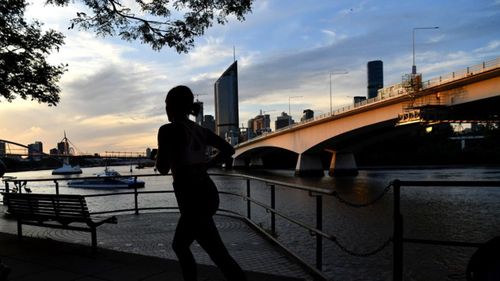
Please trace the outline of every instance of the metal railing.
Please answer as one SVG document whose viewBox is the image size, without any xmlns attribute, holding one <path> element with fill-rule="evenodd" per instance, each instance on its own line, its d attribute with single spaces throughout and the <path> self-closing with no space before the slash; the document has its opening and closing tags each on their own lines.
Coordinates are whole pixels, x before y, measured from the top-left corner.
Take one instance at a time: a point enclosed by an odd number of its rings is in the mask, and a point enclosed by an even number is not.
<svg viewBox="0 0 500 281">
<path fill-rule="evenodd" d="M 321 271 L 323 260 L 323 237 L 332 239 L 332 236 L 322 231 L 323 206 L 322 196 L 334 194 L 332 190 L 307 186 L 298 184 L 291 184 L 242 174 L 210 173 L 211 176 L 233 177 L 240 178 L 246 181 L 246 191 L 245 195 L 238 194 L 233 192 L 219 191 L 220 194 L 239 197 L 246 201 L 246 214 L 241 214 L 232 210 L 223 209 L 219 209 L 221 215 L 235 216 L 243 220 L 273 243 L 284 250 L 288 255 L 294 259 L 317 280 L 328 280 Z M 276 210 L 276 186 L 280 186 L 308 192 L 310 196 L 315 197 L 316 207 L 316 226 L 311 226 L 298 220 L 290 217 Z M 316 238 L 316 267 L 311 265 L 298 255 L 279 242 L 277 238 L 276 222 L 277 216 L 303 228 Z M 135 186 L 131 191 L 127 191 L 92 194 L 87 194 L 83 197 L 129 196 L 133 196 L 133 208 L 126 208 L 95 212 L 91 212 L 92 215 L 115 213 L 124 213 L 131 212 L 137 215 L 142 211 L 162 210 L 171 211 L 178 211 L 178 207 L 160 206 L 154 206 L 140 207 L 139 201 L 140 195 L 150 194 L 173 193 L 173 190 L 152 191 L 140 190 Z M 41 179 L 22 179 L 12 178 L 4 179 L 5 187 L 4 192 L 32 192 L 26 185 L 30 182 L 53 182 L 56 195 L 60 193 L 60 182 L 65 181 L 72 180 L 72 178 L 57 177 L 59 178 Z M 269 189 L 270 199 L 268 203 L 261 202 L 252 197 L 251 181 L 264 182 Z M 260 207 L 270 214 L 271 226 L 270 230 L 267 230 L 256 222 L 252 220 L 252 204 Z M 134 175 L 135 181 L 139 177 L 152 177 L 163 176 L 158 174 L 145 174 L 143 175 Z M 78 177 L 78 179 L 98 179 L 103 177 Z M 123 178 L 131 176 L 121 176 L 116 178 Z"/>
<path fill-rule="evenodd" d="M 383 191 L 369 202 L 361 203 L 354 203 L 344 199 L 334 190 L 289 183 L 241 174 L 225 173 L 210 173 L 211 176 L 232 177 L 243 179 L 246 183 L 245 195 L 232 192 L 220 191 L 221 194 L 243 198 L 246 202 L 246 214 L 241 214 L 233 210 L 219 209 L 220 214 L 238 217 L 243 220 L 273 243 L 284 250 L 301 265 L 317 280 L 328 280 L 322 271 L 323 259 L 323 239 L 333 242 L 343 251 L 350 255 L 361 257 L 367 257 L 378 253 L 384 249 L 391 243 L 393 244 L 393 281 L 403 281 L 403 243 L 410 243 L 470 247 L 478 247 L 484 243 L 420 239 L 404 237 L 403 226 L 403 217 L 401 213 L 401 188 L 414 186 L 443 187 L 500 187 L 500 181 L 405 181 L 395 180 L 385 187 Z M 336 237 L 323 231 L 323 196 L 329 196 L 334 197 L 341 203 L 354 208 L 361 208 L 370 206 L 378 202 L 393 189 L 393 236 L 384 241 L 378 248 L 362 253 L 357 253 L 340 244 Z M 315 227 L 287 215 L 276 209 L 276 190 L 277 186 L 305 192 L 315 200 Z M 277 238 L 277 226 L 276 221 L 277 217 L 283 219 L 308 231 L 315 239 L 315 266 L 309 263 L 280 242 Z M 178 207 L 158 206 L 139 207 L 139 196 L 144 194 L 167 193 L 173 193 L 173 190 L 151 191 L 139 191 L 136 186 L 133 191 L 83 195 L 87 197 L 96 197 L 126 195 L 134 195 L 134 207 L 132 208 L 94 212 L 90 214 L 98 214 L 132 212 L 138 215 L 140 211 L 163 210 L 178 210 Z M 4 179 L 6 192 L 12 191 L 9 184 L 14 184 L 17 192 L 27 191 L 27 182 L 43 182 L 52 181 L 55 185 L 55 192 L 59 195 L 59 181 L 66 181 L 70 178 L 34 179 L 11 179 Z M 263 182 L 269 189 L 269 203 L 264 203 L 255 199 L 252 195 L 251 181 Z M 270 229 L 266 229 L 252 220 L 252 204 L 262 208 L 270 215 Z M 161 176 L 157 174 L 134 175 L 135 178 Z M 93 179 L 97 177 L 79 177 L 79 179 Z"/>
<path fill-rule="evenodd" d="M 485 243 L 481 243 L 461 241 L 437 240 L 414 238 L 408 238 L 404 237 L 403 216 L 401 213 L 401 188 L 404 187 L 500 187 L 500 181 L 404 181 L 396 180 L 392 182 L 394 199 L 393 220 L 394 220 L 393 239 L 393 281 L 403 281 L 403 243 L 412 243 L 432 245 L 454 246 L 465 247 L 479 247 Z"/>
</svg>

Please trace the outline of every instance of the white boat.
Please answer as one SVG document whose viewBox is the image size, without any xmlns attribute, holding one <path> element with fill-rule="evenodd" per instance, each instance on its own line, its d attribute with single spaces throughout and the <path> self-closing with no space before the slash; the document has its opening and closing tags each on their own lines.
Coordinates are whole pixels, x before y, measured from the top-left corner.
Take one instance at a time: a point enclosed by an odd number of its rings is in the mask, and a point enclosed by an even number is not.
<svg viewBox="0 0 500 281">
<path fill-rule="evenodd" d="M 82 171 L 79 165 L 73 166 L 66 163 L 63 163 L 62 167 L 55 169 L 52 172 L 53 175 L 60 175 L 77 174 L 81 174 L 82 172 Z"/>
<path fill-rule="evenodd" d="M 94 188 L 98 189 L 105 188 L 142 188 L 145 186 L 145 182 L 141 180 L 137 179 L 133 177 L 123 177 L 116 171 L 112 169 L 109 169 L 106 167 L 103 173 L 98 173 L 95 178 L 81 179 L 77 179 L 68 181 L 67 185 L 70 187 L 89 188 Z"/>
<path fill-rule="evenodd" d="M 65 175 L 75 174 L 79 174 L 83 173 L 79 165 L 73 166 L 69 164 L 69 156 L 68 158 L 70 147 L 68 137 L 67 139 L 66 134 L 64 131 L 64 137 L 61 142 L 64 143 L 64 154 L 68 157 L 64 158 L 63 165 L 59 168 L 53 170 L 52 173 L 54 175 Z"/>
</svg>

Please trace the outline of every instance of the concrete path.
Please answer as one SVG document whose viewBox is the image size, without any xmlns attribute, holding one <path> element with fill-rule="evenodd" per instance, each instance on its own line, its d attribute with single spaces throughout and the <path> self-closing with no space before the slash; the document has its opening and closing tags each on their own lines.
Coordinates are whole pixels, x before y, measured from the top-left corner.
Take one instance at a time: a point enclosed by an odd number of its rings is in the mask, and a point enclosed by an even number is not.
<svg viewBox="0 0 500 281">
<path fill-rule="evenodd" d="M 95 255 L 90 252 L 90 233 L 27 226 L 23 226 L 24 236 L 29 237 L 19 241 L 15 235 L 17 231 L 15 221 L 0 217 L 0 257 L 4 263 L 12 267 L 11 280 L 136 280 L 167 280 L 171 281 L 182 280 L 178 264 L 170 246 L 178 215 L 174 213 L 146 213 L 138 215 L 118 215 L 118 225 L 109 224 L 99 227 L 97 237 L 99 249 Z M 222 238 L 231 254 L 248 274 L 250 280 L 313 280 L 304 270 L 239 219 L 216 215 L 216 223 L 221 233 Z M 200 280 L 220 281 L 225 280 L 199 245 L 193 244 L 192 249 L 200 268 Z"/>
</svg>

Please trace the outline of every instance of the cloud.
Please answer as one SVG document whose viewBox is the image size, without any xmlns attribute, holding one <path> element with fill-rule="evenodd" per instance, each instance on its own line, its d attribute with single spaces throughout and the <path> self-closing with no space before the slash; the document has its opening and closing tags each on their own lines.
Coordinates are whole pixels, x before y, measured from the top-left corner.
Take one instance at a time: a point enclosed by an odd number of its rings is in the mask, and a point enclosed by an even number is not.
<svg viewBox="0 0 500 281">
<path fill-rule="evenodd" d="M 483 53 L 498 52 L 500 48 L 500 40 L 494 40 L 490 42 L 489 42 L 487 46 L 481 47 L 474 50 L 473 51 L 473 52 L 478 53 Z"/>
<path fill-rule="evenodd" d="M 208 66 L 212 66 L 214 62 L 228 60 L 232 57 L 233 53 L 233 48 L 228 48 L 223 44 L 225 39 L 221 38 L 208 37 L 203 44 L 197 44 L 199 45 L 186 56 L 188 60 L 186 63 L 192 68 L 199 68 Z"/>
</svg>

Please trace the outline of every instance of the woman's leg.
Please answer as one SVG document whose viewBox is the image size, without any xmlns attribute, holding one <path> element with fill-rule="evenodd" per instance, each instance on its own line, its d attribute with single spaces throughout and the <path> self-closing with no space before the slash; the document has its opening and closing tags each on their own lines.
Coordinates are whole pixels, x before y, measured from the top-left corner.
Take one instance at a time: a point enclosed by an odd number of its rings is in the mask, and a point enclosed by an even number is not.
<svg viewBox="0 0 500 281">
<path fill-rule="evenodd" d="M 183 275 L 185 281 L 197 281 L 197 271 L 196 262 L 192 253 L 190 250 L 190 246 L 195 238 L 195 233 L 196 229 L 193 228 L 193 222 L 186 216 L 181 215 L 177 225 L 175 233 L 172 244 L 172 247 L 178 258 L 181 268 Z"/>
<path fill-rule="evenodd" d="M 223 273 L 228 281 L 243 281 L 247 280 L 243 271 L 234 259 L 230 255 L 222 241 L 212 217 L 205 217 L 200 219 L 197 232 L 196 239 L 202 248 L 207 252 L 210 257 Z"/>
</svg>

